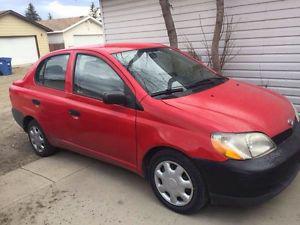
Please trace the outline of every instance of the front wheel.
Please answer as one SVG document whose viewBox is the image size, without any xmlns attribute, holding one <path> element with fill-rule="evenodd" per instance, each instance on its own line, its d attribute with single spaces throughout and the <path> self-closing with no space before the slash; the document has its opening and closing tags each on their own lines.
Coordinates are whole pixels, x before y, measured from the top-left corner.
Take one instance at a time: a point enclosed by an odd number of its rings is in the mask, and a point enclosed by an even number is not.
<svg viewBox="0 0 300 225">
<path fill-rule="evenodd" d="M 48 143 L 47 139 L 42 129 L 38 123 L 34 120 L 30 121 L 27 128 L 28 132 L 28 136 L 31 144 L 35 153 L 40 156 L 45 157 L 49 156 L 55 153 L 56 151 L 56 149 Z"/>
<path fill-rule="evenodd" d="M 168 208 L 176 212 L 184 214 L 188 214 L 196 212 L 205 206 L 207 202 L 207 198 L 206 189 L 199 170 L 195 167 L 190 159 L 177 152 L 169 150 L 165 150 L 157 153 L 152 158 L 150 162 L 149 177 L 151 186 L 157 198 Z"/>
</svg>

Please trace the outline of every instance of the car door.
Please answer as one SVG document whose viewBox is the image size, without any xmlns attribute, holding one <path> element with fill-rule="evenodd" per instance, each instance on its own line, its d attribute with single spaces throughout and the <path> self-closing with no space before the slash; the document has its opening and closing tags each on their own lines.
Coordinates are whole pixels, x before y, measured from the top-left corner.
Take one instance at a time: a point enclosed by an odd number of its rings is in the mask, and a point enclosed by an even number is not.
<svg viewBox="0 0 300 225">
<path fill-rule="evenodd" d="M 64 53 L 53 55 L 45 59 L 38 65 L 35 76 L 35 85 L 30 88 L 32 96 L 30 100 L 34 110 L 38 121 L 45 132 L 50 142 L 54 145 L 62 147 L 68 147 L 64 145 L 64 140 L 68 139 L 68 128 L 64 122 L 65 122 L 68 117 L 65 101 L 67 96 L 66 91 L 66 81 L 69 70 L 70 64 L 69 60 L 70 56 L 70 52 L 64 52 Z"/>
<path fill-rule="evenodd" d="M 99 157 L 118 162 L 130 168 L 134 168 L 136 164 L 136 136 L 135 132 L 136 110 L 134 107 L 134 96 L 126 83 L 121 78 L 112 66 L 114 66 L 108 60 L 97 54 L 88 51 L 77 52 L 74 60 L 73 73 L 73 89 L 68 102 L 70 117 L 68 123 L 72 132 L 72 142 L 76 148 Z M 117 91 L 122 92 L 129 98 L 128 105 L 111 105 L 103 103 L 103 94 Z"/>
</svg>

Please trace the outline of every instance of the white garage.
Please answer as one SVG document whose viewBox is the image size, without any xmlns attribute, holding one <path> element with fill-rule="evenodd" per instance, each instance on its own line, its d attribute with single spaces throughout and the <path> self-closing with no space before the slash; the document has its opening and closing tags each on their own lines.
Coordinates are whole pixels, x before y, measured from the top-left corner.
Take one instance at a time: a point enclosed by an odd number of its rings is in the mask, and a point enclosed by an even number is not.
<svg viewBox="0 0 300 225">
<path fill-rule="evenodd" d="M 12 58 L 12 66 L 18 66 L 24 64 L 29 64 L 33 63 L 38 60 L 39 57 L 49 52 L 48 40 L 47 36 L 47 32 L 52 30 L 34 21 L 30 21 L 25 17 L 11 10 L 5 11 L 0 11 L 0 57 L 7 57 Z"/>
<path fill-rule="evenodd" d="M 47 27 L 53 31 L 48 32 L 49 45 L 51 51 L 64 48 L 70 48 L 76 46 L 88 45 L 95 44 L 104 44 L 103 29 L 102 23 L 98 20 L 92 17 L 88 16 L 84 17 L 80 16 L 81 17 L 76 17 L 55 19 L 39 21 L 39 23 Z"/>
<path fill-rule="evenodd" d="M 95 44 L 99 44 L 103 43 L 103 35 L 95 34 L 97 35 L 74 35 L 74 46 L 88 45 Z"/>
<path fill-rule="evenodd" d="M 0 37 L 0 57 L 8 57 L 12 58 L 12 65 L 17 65 L 33 63 L 38 60 L 39 56 L 36 39 L 35 36 L 30 36 L 26 37 Z"/>
</svg>

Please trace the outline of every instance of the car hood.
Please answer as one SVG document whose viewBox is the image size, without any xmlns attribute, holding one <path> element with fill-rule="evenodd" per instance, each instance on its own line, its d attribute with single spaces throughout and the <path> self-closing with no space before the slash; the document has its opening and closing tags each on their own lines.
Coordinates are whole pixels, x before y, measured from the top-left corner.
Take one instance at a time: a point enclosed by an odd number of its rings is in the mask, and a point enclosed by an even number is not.
<svg viewBox="0 0 300 225">
<path fill-rule="evenodd" d="M 163 100 L 165 103 L 182 111 L 181 113 L 187 113 L 195 120 L 199 119 L 203 122 L 211 123 L 213 128 L 217 131 L 230 132 L 240 132 L 257 131 L 265 133 L 272 137 L 292 127 L 288 122 L 289 119 L 295 120 L 295 115 L 291 103 L 284 97 L 276 93 L 264 88 L 249 84 L 232 80 L 228 80 L 228 81 L 207 90 L 186 96 L 170 99 Z"/>
</svg>

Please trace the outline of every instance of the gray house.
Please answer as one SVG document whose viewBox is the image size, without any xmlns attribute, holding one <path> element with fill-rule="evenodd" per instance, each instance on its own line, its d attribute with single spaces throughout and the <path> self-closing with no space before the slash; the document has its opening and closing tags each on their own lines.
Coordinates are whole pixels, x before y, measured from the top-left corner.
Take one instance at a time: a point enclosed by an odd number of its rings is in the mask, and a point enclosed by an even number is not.
<svg viewBox="0 0 300 225">
<path fill-rule="evenodd" d="M 229 63 L 224 67 L 224 74 L 236 79 L 249 82 L 260 85 L 266 85 L 270 88 L 283 94 L 293 101 L 300 111 L 300 0 L 225 0 L 226 14 L 230 16 L 233 15 L 236 25 L 233 37 L 236 46 L 234 50 L 238 55 Z M 101 6 L 103 14 L 105 42 L 156 42 L 169 44 L 166 30 L 158 0 L 101 0 Z M 180 48 L 186 51 L 188 39 L 199 52 L 203 54 L 205 51 L 202 41 L 203 37 L 200 27 L 200 19 L 208 41 L 212 40 L 216 11 L 215 0 L 169 0 L 173 7 L 173 15 L 178 35 Z"/>
</svg>

